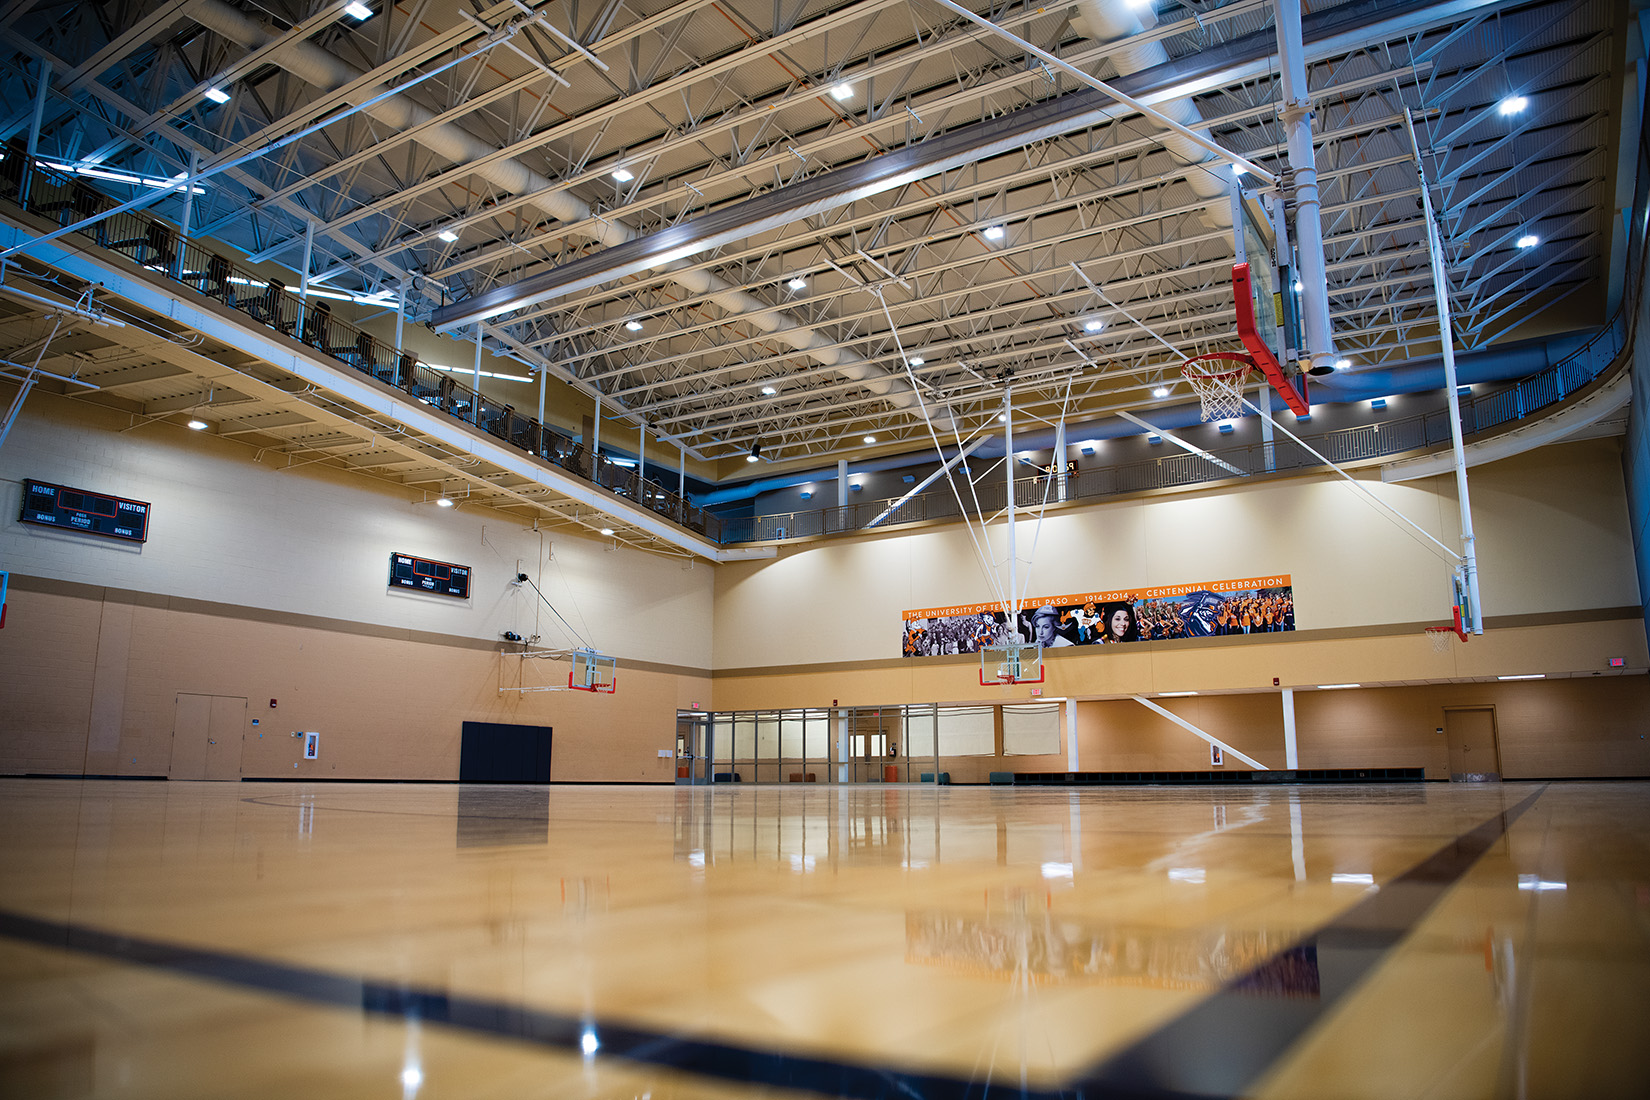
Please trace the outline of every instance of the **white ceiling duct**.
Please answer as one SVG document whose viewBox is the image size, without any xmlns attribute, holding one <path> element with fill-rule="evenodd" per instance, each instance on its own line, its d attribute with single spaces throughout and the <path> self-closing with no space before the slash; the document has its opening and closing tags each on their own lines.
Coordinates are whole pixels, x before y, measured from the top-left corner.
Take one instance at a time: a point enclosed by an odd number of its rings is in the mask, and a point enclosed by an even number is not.
<svg viewBox="0 0 1650 1100">
<path fill-rule="evenodd" d="M 1187 173 L 1186 180 L 1196 195 L 1209 201 L 1202 218 L 1209 226 L 1231 226 L 1230 180 L 1213 154 L 1174 131 L 1165 131 L 1159 140 L 1177 161 L 1188 166 L 1210 162 L 1208 171 Z M 1157 23 L 1154 10 L 1147 4 L 1136 10 L 1124 0 L 1078 0 L 1071 27 L 1080 34 L 1099 43 L 1118 43 L 1152 29 Z M 1126 75 L 1167 63 L 1171 59 L 1160 41 L 1151 40 L 1116 46 L 1107 54 L 1121 75 Z M 1188 96 L 1151 103 L 1156 110 L 1202 135 L 1210 137 L 1195 104 Z"/>
<path fill-rule="evenodd" d="M 637 237 L 634 229 L 614 219 L 594 219 L 592 210 L 566 190 L 554 191 L 555 182 L 513 158 L 498 158 L 498 148 L 453 123 L 431 123 L 434 114 L 402 95 L 391 95 L 362 109 L 364 113 L 396 131 L 414 130 L 414 140 L 456 164 L 476 163 L 475 173 L 500 189 L 515 194 L 537 193 L 530 203 L 544 213 L 566 224 L 593 222 L 589 235 L 604 247 L 620 244 Z M 860 383 L 898 408 L 909 408 L 918 400 L 906 380 L 845 350 L 831 346 L 833 340 L 707 271 L 665 269 L 660 272 L 692 294 L 708 296 L 729 314 L 848 379 Z M 305 82 L 330 91 L 359 79 L 365 72 L 306 39 L 283 46 L 271 53 L 269 60 Z M 275 30 L 219 0 L 198 0 L 189 13 L 200 25 L 248 50 L 261 49 L 280 36 Z M 357 105 L 384 93 L 383 84 L 359 89 L 350 97 Z"/>
</svg>

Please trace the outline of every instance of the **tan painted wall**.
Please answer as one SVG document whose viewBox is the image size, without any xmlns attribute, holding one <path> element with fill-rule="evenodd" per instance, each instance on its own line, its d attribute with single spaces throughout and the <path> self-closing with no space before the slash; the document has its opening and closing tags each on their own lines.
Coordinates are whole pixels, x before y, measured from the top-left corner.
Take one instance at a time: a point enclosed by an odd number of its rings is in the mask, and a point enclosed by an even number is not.
<svg viewBox="0 0 1650 1100">
<path fill-rule="evenodd" d="M 1298 629 L 1357 629 L 1448 620 L 1450 565 L 1443 555 L 1340 479 L 1330 474 L 1087 506 L 1048 514 L 1038 535 L 1034 521 L 1022 520 L 1017 533 L 1021 588 L 1028 596 L 1288 573 L 1293 577 Z M 857 538 L 780 546 L 778 559 L 720 566 L 715 599 L 716 634 L 711 667 L 721 670 L 899 658 L 903 609 L 992 600 L 994 588 L 961 524 Z M 1472 489 L 1486 615 L 1492 617 L 1632 606 L 1639 603 L 1617 440 L 1605 439 L 1552 447 L 1473 470 Z M 1369 472 L 1360 474 L 1366 488 L 1448 545 L 1460 545 L 1452 477 L 1386 486 Z M 990 537 L 992 561 L 1007 561 L 1006 534 L 999 524 Z"/>
<path fill-rule="evenodd" d="M 248 699 L 240 769 L 245 776 L 449 780 L 457 778 L 462 721 L 502 722 L 553 726 L 553 780 L 671 782 L 675 763 L 656 754 L 674 748 L 674 714 L 710 693 L 708 675 L 633 666 L 621 669 L 618 693 L 602 697 L 581 692 L 500 693 L 501 684 L 543 684 L 555 672 L 565 681 L 566 664 L 529 665 L 460 639 L 363 634 L 342 623 L 272 621 L 237 616 L 232 608 L 212 611 L 167 606 L 175 601 L 30 591 L 27 580 L 12 596 L 7 626 L 0 634 L 0 666 L 9 670 L 0 694 L 0 774 L 166 775 L 171 755 L 175 701 L 178 693 L 237 696 Z M 295 731 L 321 732 L 320 759 L 305 762 Z"/>
</svg>

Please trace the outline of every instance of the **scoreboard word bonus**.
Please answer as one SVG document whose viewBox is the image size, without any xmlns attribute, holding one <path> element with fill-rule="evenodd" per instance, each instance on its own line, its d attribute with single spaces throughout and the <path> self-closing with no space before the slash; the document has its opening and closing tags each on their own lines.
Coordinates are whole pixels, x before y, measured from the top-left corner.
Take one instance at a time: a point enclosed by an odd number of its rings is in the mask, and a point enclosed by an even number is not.
<svg viewBox="0 0 1650 1100">
<path fill-rule="evenodd" d="M 77 531 L 141 543 L 146 541 L 150 504 L 29 479 L 25 479 L 20 521 L 28 523 Z"/>
<path fill-rule="evenodd" d="M 470 566 L 441 562 L 393 552 L 390 557 L 389 585 L 463 599 L 468 598 L 471 573 Z"/>
</svg>

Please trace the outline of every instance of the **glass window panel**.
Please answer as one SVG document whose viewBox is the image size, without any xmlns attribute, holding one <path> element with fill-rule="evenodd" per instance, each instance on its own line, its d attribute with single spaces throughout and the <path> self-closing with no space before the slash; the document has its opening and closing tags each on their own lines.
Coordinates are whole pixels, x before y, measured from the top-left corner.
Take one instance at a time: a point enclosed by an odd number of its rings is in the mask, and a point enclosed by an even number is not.
<svg viewBox="0 0 1650 1100">
<path fill-rule="evenodd" d="M 810 760 L 826 761 L 830 759 L 831 727 L 829 712 L 822 710 L 806 711 L 805 734 L 806 757 Z"/>
<path fill-rule="evenodd" d="M 995 708 L 990 706 L 970 707 L 940 707 L 938 713 L 938 744 L 940 756 L 995 755 Z"/>
<path fill-rule="evenodd" d="M 928 706 L 913 706 L 907 708 L 903 717 L 902 750 L 906 756 L 916 758 L 932 758 L 936 753 L 935 727 L 936 723 L 935 708 Z"/>
<path fill-rule="evenodd" d="M 779 722 L 773 714 L 757 716 L 755 724 L 757 757 L 764 760 L 778 759 L 779 749 Z"/>
<path fill-rule="evenodd" d="M 714 723 L 714 742 L 712 755 L 714 760 L 725 762 L 733 758 L 736 748 L 735 725 L 731 717 L 718 717 Z"/>
<path fill-rule="evenodd" d="M 734 721 L 733 758 L 740 760 L 751 760 L 754 754 L 754 724 L 749 716 L 740 716 Z"/>
<path fill-rule="evenodd" d="M 788 712 L 780 719 L 781 735 L 781 751 L 784 758 L 793 760 L 803 758 L 803 725 L 802 716 L 797 712 Z"/>
<path fill-rule="evenodd" d="M 1044 755 L 1057 754 L 1060 750 L 1060 717 L 1061 705 L 1057 703 L 1033 703 L 1029 704 L 1004 704 L 1003 709 L 1004 755 Z"/>
</svg>

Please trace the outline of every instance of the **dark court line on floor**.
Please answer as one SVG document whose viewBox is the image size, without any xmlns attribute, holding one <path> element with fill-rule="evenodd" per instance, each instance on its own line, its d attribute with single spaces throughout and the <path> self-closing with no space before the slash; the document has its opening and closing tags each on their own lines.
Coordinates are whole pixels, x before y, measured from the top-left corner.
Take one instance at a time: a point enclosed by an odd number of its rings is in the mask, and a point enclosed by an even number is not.
<svg viewBox="0 0 1650 1100">
<path fill-rule="evenodd" d="M 1053 1090 L 1022 1088 L 1015 1084 L 920 1073 L 713 1042 L 556 1013 L 503 1001 L 375 981 L 313 968 L 127 935 L 0 910 L 0 936 L 178 973 L 390 1019 L 412 1019 L 580 1055 L 594 1042 L 596 1057 L 616 1058 L 703 1077 L 861 1100 L 986 1100 L 997 1097 L 1031 1100 L 1165 1100 L 1172 1097 L 1230 1097 L 1240 1094 L 1388 953 L 1538 798 L 1545 787 L 1452 841 L 1307 938 L 1263 962 L 1167 1025 Z M 1315 972 L 1316 998 L 1279 996 L 1304 969 Z"/>
</svg>

